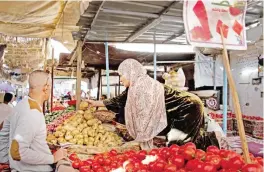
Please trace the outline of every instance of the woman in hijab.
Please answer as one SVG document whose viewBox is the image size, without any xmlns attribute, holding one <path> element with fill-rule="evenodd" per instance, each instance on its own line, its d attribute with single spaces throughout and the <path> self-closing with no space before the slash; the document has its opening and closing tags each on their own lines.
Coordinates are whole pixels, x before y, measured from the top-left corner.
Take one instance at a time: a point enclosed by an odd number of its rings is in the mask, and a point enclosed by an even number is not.
<svg viewBox="0 0 264 172">
<path fill-rule="evenodd" d="M 100 101 L 88 101 L 93 106 L 105 106 L 110 110 L 118 107 L 119 108 L 125 107 L 125 119 L 126 127 L 129 133 L 136 141 L 140 142 L 143 149 L 151 149 L 153 146 L 153 138 L 158 135 L 166 135 L 167 137 L 168 145 L 173 144 L 181 145 L 187 142 L 194 142 L 198 148 L 203 149 L 210 145 L 215 145 L 219 146 L 216 138 L 214 134 L 208 136 L 204 127 L 204 120 L 203 105 L 200 99 L 193 94 L 168 87 L 149 77 L 145 68 L 137 61 L 133 59 L 127 59 L 120 64 L 118 71 L 121 77 L 120 79 L 123 85 L 128 89 L 117 97 L 102 102 Z"/>
</svg>

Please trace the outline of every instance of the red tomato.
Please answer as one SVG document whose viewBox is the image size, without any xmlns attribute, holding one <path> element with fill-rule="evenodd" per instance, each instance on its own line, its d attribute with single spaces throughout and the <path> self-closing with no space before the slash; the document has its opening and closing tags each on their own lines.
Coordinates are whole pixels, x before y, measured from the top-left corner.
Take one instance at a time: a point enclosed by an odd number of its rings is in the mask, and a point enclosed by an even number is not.
<svg viewBox="0 0 264 172">
<path fill-rule="evenodd" d="M 217 155 L 213 155 L 209 158 L 211 159 L 206 162 L 208 162 L 216 167 L 216 169 L 219 169 L 221 166 L 221 158 Z"/>
<path fill-rule="evenodd" d="M 101 167 L 97 169 L 96 172 L 106 172 L 104 168 L 102 167 Z"/>
<path fill-rule="evenodd" d="M 71 161 L 75 161 L 79 159 L 77 155 L 77 154 L 74 153 L 70 155 L 69 158 Z"/>
<path fill-rule="evenodd" d="M 140 160 L 144 160 L 146 158 L 147 152 L 148 151 L 142 150 L 137 153 L 137 158 Z"/>
<path fill-rule="evenodd" d="M 173 145 L 170 146 L 169 149 L 171 155 L 174 156 L 172 155 L 177 155 L 180 148 L 178 145 L 173 144 Z"/>
<path fill-rule="evenodd" d="M 171 155 L 168 147 L 163 147 L 165 148 L 160 149 L 159 153 L 160 157 L 164 158 L 166 161 L 170 156 Z"/>
<path fill-rule="evenodd" d="M 107 172 L 111 171 L 112 170 L 110 166 L 104 166 L 104 170 Z"/>
<path fill-rule="evenodd" d="M 82 172 L 90 172 L 90 166 L 83 166 L 79 168 L 79 171 Z"/>
<path fill-rule="evenodd" d="M 262 172 L 262 167 L 258 164 L 247 164 L 245 165 L 244 165 L 241 171 L 244 172 Z"/>
<path fill-rule="evenodd" d="M 182 156 L 183 155 L 185 160 L 190 160 L 194 158 L 195 156 L 195 150 L 191 148 L 187 148 L 182 152 Z"/>
<path fill-rule="evenodd" d="M 233 157 L 235 158 L 231 158 L 228 162 L 228 164 L 227 164 L 229 169 L 239 170 L 243 167 L 244 163 L 241 157 Z"/>
<path fill-rule="evenodd" d="M 117 156 L 118 154 L 116 150 L 114 149 L 113 149 L 108 153 L 112 156 Z"/>
<path fill-rule="evenodd" d="M 221 167 L 223 169 L 228 169 L 228 160 L 224 159 L 221 159 L 221 163 L 220 161 Z"/>
<path fill-rule="evenodd" d="M 135 169 L 135 165 L 132 163 L 130 163 L 126 165 L 125 168 L 126 171 L 133 171 Z"/>
<path fill-rule="evenodd" d="M 99 157 L 94 161 L 101 165 L 104 165 L 104 158 L 103 157 Z"/>
<path fill-rule="evenodd" d="M 264 166 L 264 162 L 262 157 L 256 157 L 256 159 L 261 166 Z"/>
<path fill-rule="evenodd" d="M 216 172 L 217 171 L 214 165 L 213 165 L 209 163 L 205 163 L 201 169 L 202 172 Z"/>
<path fill-rule="evenodd" d="M 203 161 L 205 160 L 206 156 L 206 155 L 205 151 L 201 150 L 202 149 L 197 149 L 195 154 L 195 158 L 200 160 Z"/>
<path fill-rule="evenodd" d="M 192 149 L 196 150 L 196 145 L 194 143 L 190 142 L 189 142 L 184 145 L 186 149 L 187 148 L 192 148 Z"/>
<path fill-rule="evenodd" d="M 181 155 L 176 155 L 172 157 L 169 159 L 169 162 L 177 166 L 178 169 L 179 167 L 179 169 L 184 167 L 185 161 L 183 156 Z"/>
<path fill-rule="evenodd" d="M 116 169 L 117 167 L 118 169 L 118 165 L 117 162 L 112 162 L 111 165 L 111 167 Z"/>
<path fill-rule="evenodd" d="M 162 162 L 155 162 L 150 170 L 154 172 L 163 172 L 166 164 Z"/>
<path fill-rule="evenodd" d="M 109 158 L 105 158 L 103 163 L 106 167 L 107 166 L 111 165 L 111 161 L 112 162 Z"/>
<path fill-rule="evenodd" d="M 172 164 L 167 164 L 164 169 L 164 172 L 176 172 L 177 168 L 177 166 Z"/>
<path fill-rule="evenodd" d="M 79 168 L 83 166 L 84 166 L 84 162 L 80 160 L 79 161 Z"/>
<path fill-rule="evenodd" d="M 208 146 L 206 150 L 206 152 L 211 152 L 215 154 L 218 154 L 219 152 L 219 148 L 215 146 Z"/>
<path fill-rule="evenodd" d="M 204 165 L 204 162 L 203 162 L 199 160 L 196 164 L 196 169 L 195 167 L 194 172 L 201 172 L 202 169 Z"/>
<path fill-rule="evenodd" d="M 157 155 L 159 151 L 157 150 L 159 149 L 153 149 L 147 154 L 155 156 L 156 155 Z"/>
<path fill-rule="evenodd" d="M 230 159 L 238 156 L 238 154 L 236 152 L 232 151 L 228 151 L 228 153 L 227 158 Z"/>
<path fill-rule="evenodd" d="M 84 166 L 91 166 L 93 161 L 92 159 L 88 159 L 84 161 L 83 160 Z"/>
<path fill-rule="evenodd" d="M 186 169 L 192 171 L 197 168 L 197 164 L 198 164 L 200 160 L 196 159 L 195 159 L 188 161 L 185 167 Z"/>
<path fill-rule="evenodd" d="M 76 169 L 78 169 L 80 166 L 80 161 L 76 161 L 72 163 L 72 167 Z"/>
<path fill-rule="evenodd" d="M 186 169 L 182 168 L 179 170 L 176 171 L 178 172 L 187 172 Z"/>
<path fill-rule="evenodd" d="M 219 154 L 218 155 L 222 158 L 227 158 L 228 156 L 228 151 L 224 149 L 220 149 L 222 150 L 219 150 Z"/>
<path fill-rule="evenodd" d="M 92 164 L 92 168 L 95 172 L 96 171 L 101 168 L 100 164 L 99 164 L 95 162 Z"/>
</svg>

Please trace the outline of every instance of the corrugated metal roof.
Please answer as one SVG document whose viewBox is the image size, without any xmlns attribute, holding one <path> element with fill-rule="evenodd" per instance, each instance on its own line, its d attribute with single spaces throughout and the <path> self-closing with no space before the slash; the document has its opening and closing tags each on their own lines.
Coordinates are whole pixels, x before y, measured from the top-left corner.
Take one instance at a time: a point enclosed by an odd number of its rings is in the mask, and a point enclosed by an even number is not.
<svg viewBox="0 0 264 172">
<path fill-rule="evenodd" d="M 119 42 L 154 43 L 154 35 L 156 32 L 156 43 L 164 43 L 187 44 L 184 32 L 183 15 L 182 17 L 183 1 L 108 1 L 91 1 L 85 12 L 80 18 L 77 24 L 81 29 L 77 32 L 73 32 L 73 37 L 76 39 L 82 39 L 88 42 Z M 248 6 L 246 18 L 246 25 L 250 25 L 263 16 L 263 1 L 248 1 Z"/>
</svg>

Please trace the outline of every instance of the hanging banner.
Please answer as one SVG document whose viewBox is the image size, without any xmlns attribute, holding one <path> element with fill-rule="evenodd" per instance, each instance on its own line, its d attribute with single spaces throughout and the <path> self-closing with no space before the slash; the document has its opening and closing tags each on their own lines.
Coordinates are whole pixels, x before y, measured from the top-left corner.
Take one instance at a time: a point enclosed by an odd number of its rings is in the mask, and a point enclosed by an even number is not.
<svg viewBox="0 0 264 172">
<path fill-rule="evenodd" d="M 191 45 L 198 47 L 223 48 L 223 44 L 221 40 L 221 34 L 220 27 L 222 27 L 224 37 L 227 49 L 239 50 L 243 50 L 247 49 L 246 36 L 245 22 L 246 6 L 247 4 L 245 0 L 185 0 L 183 10 L 184 22 L 187 39 Z"/>
</svg>

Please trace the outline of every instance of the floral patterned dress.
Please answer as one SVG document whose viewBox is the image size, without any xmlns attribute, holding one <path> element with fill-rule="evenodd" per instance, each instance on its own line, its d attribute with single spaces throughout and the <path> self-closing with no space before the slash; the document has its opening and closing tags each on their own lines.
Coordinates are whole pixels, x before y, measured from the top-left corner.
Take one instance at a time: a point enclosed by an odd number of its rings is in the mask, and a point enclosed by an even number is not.
<svg viewBox="0 0 264 172">
<path fill-rule="evenodd" d="M 164 91 L 167 119 L 168 124 L 166 128 L 158 136 L 167 136 L 172 129 L 176 129 L 188 135 L 184 139 L 172 140 L 167 140 L 169 145 L 172 144 L 176 144 L 181 145 L 185 143 L 190 141 L 196 144 L 197 148 L 205 150 L 209 145 L 215 145 L 219 147 L 218 141 L 216 137 L 214 132 L 206 132 L 204 121 L 204 111 L 203 104 L 199 97 L 193 94 L 188 92 L 175 89 L 164 85 Z M 111 99 L 105 100 L 104 103 L 108 110 L 114 111 L 114 112 L 118 113 L 123 111 L 126 104 L 127 94 L 128 88 L 123 93 L 116 97 Z M 117 122 L 125 122 L 124 117 L 125 113 L 120 113 L 118 117 Z"/>
</svg>

